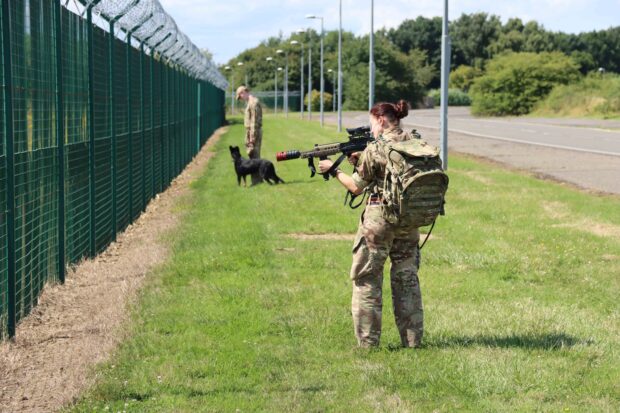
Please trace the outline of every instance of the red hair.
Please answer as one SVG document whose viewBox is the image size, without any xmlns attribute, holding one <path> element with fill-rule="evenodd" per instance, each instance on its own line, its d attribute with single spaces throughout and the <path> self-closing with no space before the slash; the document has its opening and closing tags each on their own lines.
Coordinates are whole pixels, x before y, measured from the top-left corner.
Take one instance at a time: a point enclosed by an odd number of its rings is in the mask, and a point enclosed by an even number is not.
<svg viewBox="0 0 620 413">
<path fill-rule="evenodd" d="M 383 116 L 391 123 L 397 123 L 401 119 L 407 116 L 409 109 L 409 105 L 406 101 L 401 99 L 396 104 L 384 102 L 381 102 L 374 105 L 370 111 L 370 114 L 376 118 Z"/>
</svg>

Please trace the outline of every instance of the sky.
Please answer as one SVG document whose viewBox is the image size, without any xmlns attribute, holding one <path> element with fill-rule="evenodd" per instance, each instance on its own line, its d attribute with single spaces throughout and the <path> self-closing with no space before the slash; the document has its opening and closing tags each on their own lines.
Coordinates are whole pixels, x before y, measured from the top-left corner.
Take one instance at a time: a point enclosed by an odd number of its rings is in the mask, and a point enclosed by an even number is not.
<svg viewBox="0 0 620 413">
<path fill-rule="evenodd" d="M 323 16 L 325 30 L 338 30 L 338 0 L 160 0 L 161 4 L 175 20 L 179 28 L 200 48 L 208 48 L 214 55 L 213 60 L 220 65 L 243 51 L 254 47 L 264 40 L 281 32 L 286 36 L 301 28 L 311 27 L 319 31 L 321 21 L 304 19 L 307 14 Z M 500 16 L 503 23 L 510 17 L 518 17 L 525 21 L 536 20 L 548 30 L 575 33 L 606 29 L 620 24 L 620 0 L 451 0 L 449 7 L 449 19 L 454 20 L 464 13 L 484 12 Z M 375 0 L 374 28 L 396 28 L 403 20 L 414 19 L 418 16 L 431 17 L 443 15 L 443 0 Z M 370 0 L 342 0 L 343 14 L 342 23 L 343 29 L 361 36 L 370 32 Z"/>
</svg>

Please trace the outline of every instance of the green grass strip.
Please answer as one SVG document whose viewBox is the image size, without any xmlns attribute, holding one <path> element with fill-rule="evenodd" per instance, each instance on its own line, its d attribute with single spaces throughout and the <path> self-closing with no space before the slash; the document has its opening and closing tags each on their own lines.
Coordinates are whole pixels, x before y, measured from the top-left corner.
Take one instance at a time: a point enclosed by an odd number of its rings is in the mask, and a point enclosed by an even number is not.
<svg viewBox="0 0 620 413">
<path fill-rule="evenodd" d="M 350 250 L 360 211 L 341 206 L 345 194 L 340 186 L 317 177 L 311 180 L 304 160 L 276 163 L 277 172 L 288 184 L 275 186 L 238 187 L 227 145 L 242 145 L 242 125 L 235 123 L 216 147 L 217 153 L 180 207 L 184 217 L 180 228 L 171 235 L 172 257 L 146 284 L 134 313 L 129 336 L 109 362 L 97 368 L 98 383 L 79 401 L 72 411 L 146 411 L 150 412 L 241 411 L 291 412 L 528 411 L 620 411 L 620 199 L 588 194 L 458 156 L 452 156 L 446 216 L 441 218 L 422 254 L 421 281 L 427 323 L 423 349 L 401 350 L 393 318 L 387 273 L 384 288 L 384 324 L 381 348 L 369 351 L 357 350 L 350 315 Z M 262 157 L 274 160 L 276 150 L 309 148 L 314 144 L 344 139 L 331 128 L 296 120 L 266 117 Z M 295 239 L 292 233 L 351 234 L 351 240 Z"/>
</svg>

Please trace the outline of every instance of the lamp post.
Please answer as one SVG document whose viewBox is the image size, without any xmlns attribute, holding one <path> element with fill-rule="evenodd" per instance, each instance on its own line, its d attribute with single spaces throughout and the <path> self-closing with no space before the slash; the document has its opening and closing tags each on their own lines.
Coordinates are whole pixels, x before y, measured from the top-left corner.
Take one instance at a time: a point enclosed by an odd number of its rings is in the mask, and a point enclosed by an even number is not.
<svg viewBox="0 0 620 413">
<path fill-rule="evenodd" d="M 303 56 L 304 50 L 303 45 L 304 44 L 296 40 L 293 40 L 289 43 L 294 46 L 299 45 L 301 46 L 300 68 L 300 91 L 301 100 L 300 109 L 301 117 L 303 120 Z"/>
<path fill-rule="evenodd" d="M 245 70 L 245 81 L 244 85 L 245 87 L 249 87 L 248 84 L 247 70 L 246 72 Z M 244 62 L 238 62 L 237 65 L 238 67 L 242 67 L 244 66 Z"/>
<path fill-rule="evenodd" d="M 444 11 L 442 29 L 442 48 L 441 71 L 441 97 L 440 130 L 440 152 L 443 170 L 447 170 L 448 166 L 448 122 L 447 118 L 448 112 L 448 85 L 450 65 L 450 51 L 451 47 L 449 34 L 448 31 L 448 0 L 444 0 Z"/>
<path fill-rule="evenodd" d="M 277 72 L 282 72 L 283 70 L 283 68 L 281 67 L 277 67 L 276 72 L 276 89 L 277 87 Z M 284 111 L 284 97 L 283 100 L 282 107 Z"/>
<path fill-rule="evenodd" d="M 231 71 L 230 87 L 231 87 L 231 115 L 233 115 L 234 107 L 234 100 L 233 81 L 233 75 L 232 68 L 229 66 L 225 66 L 224 70 L 228 71 L 226 72 Z"/>
<path fill-rule="evenodd" d="M 332 93 L 332 112 L 335 112 L 336 108 L 336 98 L 337 94 L 336 85 L 336 71 L 335 71 L 330 68 L 329 70 L 328 68 L 328 73 L 333 73 Z"/>
<path fill-rule="evenodd" d="M 370 111 L 374 103 L 375 76 L 374 48 L 374 0 L 371 0 L 371 13 L 370 34 L 369 57 L 369 103 L 368 103 Z"/>
<path fill-rule="evenodd" d="M 274 71 L 274 114 L 277 114 L 277 97 L 278 99 L 277 90 L 277 66 Z M 266 58 L 266 61 L 270 62 L 274 61 L 272 57 L 270 56 Z"/>
<path fill-rule="evenodd" d="M 340 0 L 339 5 L 339 24 L 338 47 L 338 132 L 342 132 L 342 0 Z"/>
<path fill-rule="evenodd" d="M 309 55 L 308 60 L 308 88 L 307 92 L 308 104 L 308 120 L 310 121 L 312 118 L 312 105 L 311 107 L 312 101 L 312 46 L 311 42 L 308 51 Z"/>
<path fill-rule="evenodd" d="M 320 79 L 320 122 L 321 126 L 324 126 L 324 71 L 323 69 L 324 65 L 324 61 L 323 57 L 324 55 L 323 51 L 324 47 L 323 48 L 324 28 L 324 21 L 323 17 L 319 16 L 311 15 L 307 15 L 306 18 L 311 19 L 321 19 L 321 30 L 320 37 L 321 41 L 320 46 L 321 51 L 320 62 L 320 68 L 321 72 Z"/>
<path fill-rule="evenodd" d="M 284 84 L 284 101 L 283 106 L 285 113 L 285 115 L 288 119 L 288 53 L 281 49 L 279 49 L 275 51 L 278 54 L 284 54 L 285 56 L 285 63 Z"/>
</svg>

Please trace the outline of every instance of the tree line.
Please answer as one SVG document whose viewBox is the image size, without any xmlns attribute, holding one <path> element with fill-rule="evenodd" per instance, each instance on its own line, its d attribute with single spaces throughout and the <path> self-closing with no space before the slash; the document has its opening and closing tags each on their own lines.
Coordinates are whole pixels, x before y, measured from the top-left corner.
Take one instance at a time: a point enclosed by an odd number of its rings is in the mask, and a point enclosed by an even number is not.
<svg viewBox="0 0 620 413">
<path fill-rule="evenodd" d="M 464 72 L 463 66 L 472 78 L 482 75 L 493 59 L 510 53 L 527 55 L 551 52 L 559 53 L 570 59 L 572 69 L 584 74 L 601 69 L 607 72 L 620 73 L 620 26 L 607 29 L 576 34 L 549 31 L 536 21 L 523 22 L 520 18 L 512 18 L 503 23 L 498 16 L 485 13 L 464 14 L 450 22 L 451 49 L 451 70 Z M 430 89 L 439 87 L 442 21 L 440 17 L 427 18 L 420 16 L 415 19 L 405 20 L 397 28 L 378 30 L 375 34 L 376 100 L 393 101 L 403 97 L 412 102 L 420 102 Z M 312 48 L 312 89 L 320 89 L 320 36 L 315 30 L 288 36 L 282 34 L 266 39 L 257 46 L 241 53 L 227 63 L 233 71 L 221 71 L 237 84 L 245 81 L 246 76 L 251 87 L 256 90 L 273 90 L 276 66 L 285 67 L 285 58 L 275 54 L 276 49 L 282 49 L 288 54 L 289 70 L 289 90 L 300 90 L 300 45 L 290 45 L 292 39 L 304 44 L 304 90 L 307 91 L 307 75 L 308 49 Z M 369 37 L 343 31 L 343 104 L 345 109 L 363 109 L 367 107 L 368 81 Z M 338 31 L 326 31 L 324 39 L 325 91 L 331 93 L 335 87 L 333 74 L 337 69 Z M 279 90 L 283 80 L 282 72 L 278 72 Z M 265 60 L 269 56 L 273 57 L 273 61 Z M 244 66 L 237 66 L 237 62 L 243 62 Z"/>
</svg>

